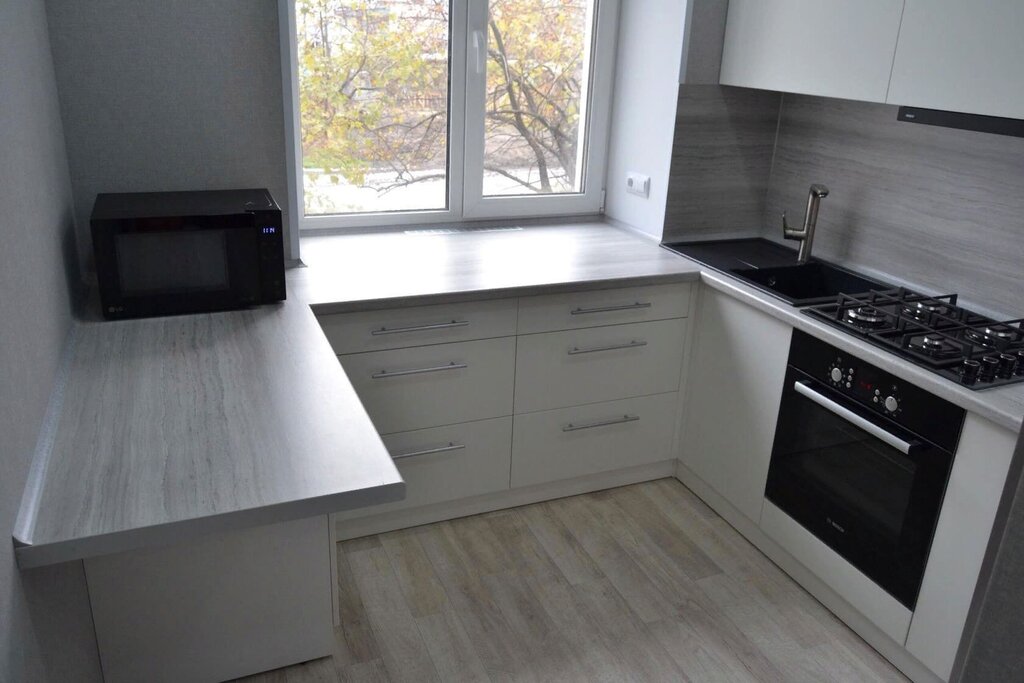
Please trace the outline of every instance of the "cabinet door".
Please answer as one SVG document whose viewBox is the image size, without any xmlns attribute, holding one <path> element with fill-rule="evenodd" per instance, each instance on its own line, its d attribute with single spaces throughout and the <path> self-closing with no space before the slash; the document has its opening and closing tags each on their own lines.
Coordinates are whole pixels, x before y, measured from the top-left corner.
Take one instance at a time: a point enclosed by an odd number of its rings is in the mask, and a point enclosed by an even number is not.
<svg viewBox="0 0 1024 683">
<path fill-rule="evenodd" d="M 759 520 L 786 368 L 792 328 L 721 292 L 705 287 L 701 293 L 695 325 L 696 334 L 688 382 L 687 417 L 681 437 L 683 464 L 754 522 Z"/>
<path fill-rule="evenodd" d="M 885 102 L 900 24 L 903 0 L 730 0 L 720 78 L 721 84 L 875 102 Z"/>
<path fill-rule="evenodd" d="M 887 103 L 1014 118 L 1024 118 L 1024 2 L 1015 0 L 907 0 L 895 60 Z"/>
<path fill-rule="evenodd" d="M 1014 453 L 1017 435 L 972 414 L 968 414 L 950 475 L 906 645 L 907 650 L 943 680 L 949 679 L 971 605 L 1003 489 Z"/>
</svg>

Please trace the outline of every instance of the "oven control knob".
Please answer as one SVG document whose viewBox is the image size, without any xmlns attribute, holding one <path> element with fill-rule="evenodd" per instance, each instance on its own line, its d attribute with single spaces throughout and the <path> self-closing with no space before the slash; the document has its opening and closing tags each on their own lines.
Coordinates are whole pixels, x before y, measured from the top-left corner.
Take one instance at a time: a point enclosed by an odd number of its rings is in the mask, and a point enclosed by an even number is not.
<svg viewBox="0 0 1024 683">
<path fill-rule="evenodd" d="M 895 396 L 891 395 L 885 398 L 884 405 L 886 410 L 891 413 L 896 411 L 899 407 L 899 402 Z"/>
<path fill-rule="evenodd" d="M 836 383 L 840 383 L 843 379 L 843 374 L 842 369 L 838 367 L 833 367 L 830 372 L 830 377 L 832 381 Z"/>
</svg>

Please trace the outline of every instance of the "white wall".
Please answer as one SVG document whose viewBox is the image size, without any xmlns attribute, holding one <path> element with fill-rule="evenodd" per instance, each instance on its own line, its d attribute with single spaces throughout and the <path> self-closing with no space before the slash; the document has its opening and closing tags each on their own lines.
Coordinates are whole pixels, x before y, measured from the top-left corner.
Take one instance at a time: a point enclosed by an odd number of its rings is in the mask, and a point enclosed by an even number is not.
<svg viewBox="0 0 1024 683">
<path fill-rule="evenodd" d="M 687 0 L 626 0 L 621 6 L 609 158 L 606 181 L 606 215 L 660 240 L 664 222 L 672 148 Z M 626 193 L 625 177 L 628 170 L 651 176 L 650 195 L 647 199 Z"/>
<path fill-rule="evenodd" d="M 70 166 L 82 262 L 91 270 L 91 244 L 88 219 L 97 193 L 267 187 L 287 214 L 286 163 L 277 0 L 46 0 L 47 11 Z"/>
<path fill-rule="evenodd" d="M 17 568 L 10 539 L 37 436 L 72 319 L 70 293 L 77 281 L 71 191 L 43 0 L 0 0 L 0 244 L 0 404 L 0 537 L 0 592 L 0 681 L 52 682 L 101 680 L 82 562 L 72 563 L 23 572 Z"/>
</svg>

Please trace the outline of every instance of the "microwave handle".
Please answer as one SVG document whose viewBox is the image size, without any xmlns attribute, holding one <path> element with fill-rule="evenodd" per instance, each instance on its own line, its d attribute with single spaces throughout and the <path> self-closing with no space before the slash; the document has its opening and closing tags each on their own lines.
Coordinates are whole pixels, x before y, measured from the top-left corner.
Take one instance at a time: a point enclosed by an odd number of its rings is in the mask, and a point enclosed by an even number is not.
<svg viewBox="0 0 1024 683">
<path fill-rule="evenodd" d="M 876 424 L 852 411 L 813 389 L 808 382 L 796 381 L 793 387 L 795 391 L 820 406 L 898 450 L 905 455 L 909 455 L 913 449 L 919 445 L 905 440 L 887 431 Z"/>
</svg>

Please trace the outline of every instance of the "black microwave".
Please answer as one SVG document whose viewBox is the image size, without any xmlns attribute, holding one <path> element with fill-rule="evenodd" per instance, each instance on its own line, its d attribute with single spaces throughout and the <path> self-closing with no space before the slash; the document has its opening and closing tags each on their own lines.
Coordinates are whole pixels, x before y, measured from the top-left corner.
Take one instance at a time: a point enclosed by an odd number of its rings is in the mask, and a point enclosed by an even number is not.
<svg viewBox="0 0 1024 683">
<path fill-rule="evenodd" d="M 103 315 L 109 319 L 155 316 L 237 309 L 286 299 L 281 208 L 266 189 L 242 189 L 236 190 L 148 193 L 98 194 L 90 220 L 98 283 Z"/>
</svg>

